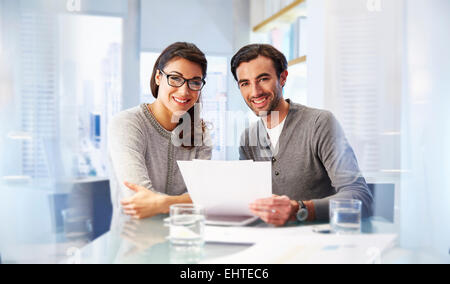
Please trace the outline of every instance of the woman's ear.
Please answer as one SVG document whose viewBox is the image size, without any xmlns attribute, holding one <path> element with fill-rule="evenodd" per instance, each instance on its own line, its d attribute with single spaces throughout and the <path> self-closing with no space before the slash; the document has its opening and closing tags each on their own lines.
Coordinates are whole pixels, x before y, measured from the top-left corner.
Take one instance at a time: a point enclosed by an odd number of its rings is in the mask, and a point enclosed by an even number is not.
<svg viewBox="0 0 450 284">
<path fill-rule="evenodd" d="M 159 70 L 157 70 L 156 73 L 155 78 L 155 82 L 157 86 L 160 86 L 161 76 L 161 74 Z"/>
</svg>

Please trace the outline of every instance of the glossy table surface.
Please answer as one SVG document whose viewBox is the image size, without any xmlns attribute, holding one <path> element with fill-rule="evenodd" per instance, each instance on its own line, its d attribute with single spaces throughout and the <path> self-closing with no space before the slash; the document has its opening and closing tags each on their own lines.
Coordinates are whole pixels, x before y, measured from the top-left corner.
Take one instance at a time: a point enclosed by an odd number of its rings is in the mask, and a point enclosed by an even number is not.
<svg viewBox="0 0 450 284">
<path fill-rule="evenodd" d="M 170 230 L 164 225 L 165 214 L 145 220 L 133 220 L 128 218 L 115 222 L 110 231 L 86 246 L 82 249 L 74 252 L 68 262 L 73 263 L 134 263 L 157 264 L 187 264 L 203 262 L 214 262 L 214 259 L 231 255 L 242 251 L 252 246 L 248 244 L 232 244 L 206 243 L 203 248 L 195 250 L 181 250 L 170 245 L 170 243 L 167 239 Z M 386 234 L 397 234 L 397 229 L 395 225 L 380 219 L 371 218 L 362 221 L 362 234 L 373 234 L 377 233 Z M 394 263 L 406 263 L 410 262 L 411 252 L 406 252 L 398 248 L 394 248 L 383 255 L 383 262 Z M 316 226 L 321 223 L 313 223 L 300 225 L 297 223 L 291 223 L 286 226 Z M 258 220 L 252 227 L 270 227 L 270 226 Z"/>
</svg>

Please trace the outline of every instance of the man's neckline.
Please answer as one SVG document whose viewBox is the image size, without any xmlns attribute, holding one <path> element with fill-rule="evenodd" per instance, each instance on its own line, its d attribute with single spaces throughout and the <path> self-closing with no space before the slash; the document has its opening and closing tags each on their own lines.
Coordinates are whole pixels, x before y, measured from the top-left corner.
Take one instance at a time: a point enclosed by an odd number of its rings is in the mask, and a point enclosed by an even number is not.
<svg viewBox="0 0 450 284">
<path fill-rule="evenodd" d="M 289 106 L 288 112 L 287 113 L 284 119 L 279 123 L 275 126 L 271 128 L 268 127 L 267 122 L 264 118 L 259 119 L 262 121 L 262 122 L 266 129 L 270 130 L 275 129 L 284 123 L 288 117 L 291 110 L 291 103 L 289 99 L 286 99 L 285 102 L 287 102 Z"/>
</svg>

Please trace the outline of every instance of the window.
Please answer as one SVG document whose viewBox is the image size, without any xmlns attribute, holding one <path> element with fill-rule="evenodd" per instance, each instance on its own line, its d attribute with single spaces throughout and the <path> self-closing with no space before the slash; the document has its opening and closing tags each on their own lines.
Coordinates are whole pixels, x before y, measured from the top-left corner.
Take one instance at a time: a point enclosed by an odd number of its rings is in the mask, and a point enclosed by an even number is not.
<svg viewBox="0 0 450 284">
<path fill-rule="evenodd" d="M 121 62 L 122 18 L 73 15 L 60 15 L 22 12 L 20 20 L 20 38 L 19 42 L 20 68 L 19 85 L 21 128 L 11 138 L 22 144 L 21 151 L 21 177 L 42 180 L 57 178 L 74 178 L 90 176 L 106 176 L 106 126 L 110 117 L 121 110 Z"/>
<path fill-rule="evenodd" d="M 107 151 L 106 141 L 108 121 L 116 114 L 121 111 L 122 105 L 122 18 L 79 15 L 60 15 L 59 20 L 59 47 L 60 71 L 61 77 L 59 81 L 60 98 L 59 107 L 61 126 L 59 143 L 64 149 L 61 153 L 62 163 L 65 167 L 65 176 L 74 177 L 106 177 Z"/>
<path fill-rule="evenodd" d="M 213 151 L 212 160 L 226 160 L 226 151 L 225 147 L 226 135 L 226 122 L 227 100 L 227 88 L 228 72 L 227 59 L 226 57 L 212 56 L 207 56 L 208 64 L 207 84 L 202 92 L 202 116 L 207 122 L 211 124 L 211 136 L 213 144 Z"/>
<path fill-rule="evenodd" d="M 339 5 L 333 2 L 328 24 L 326 76 L 325 93 L 325 107 L 333 111 L 343 126 L 347 136 L 357 155 L 361 169 L 369 177 L 375 177 L 401 173 L 400 156 L 401 127 L 402 57 L 400 53 L 401 41 L 401 19 L 397 16 L 401 10 L 398 3 L 387 2 L 383 12 L 371 12 L 358 1 L 350 1 L 344 5 Z"/>
<path fill-rule="evenodd" d="M 26 139 L 22 140 L 22 167 L 23 175 L 36 179 L 44 179 L 49 178 L 50 174 L 48 161 L 45 154 L 45 144 L 54 140 L 58 135 L 59 124 L 58 109 L 59 103 L 57 89 L 57 51 L 56 47 L 57 25 L 57 19 L 54 15 L 50 15 L 33 13 L 23 13 L 21 16 L 20 27 L 20 39 L 21 77 L 20 90 L 21 112 L 21 123 L 22 131 L 28 134 L 31 139 Z"/>
</svg>

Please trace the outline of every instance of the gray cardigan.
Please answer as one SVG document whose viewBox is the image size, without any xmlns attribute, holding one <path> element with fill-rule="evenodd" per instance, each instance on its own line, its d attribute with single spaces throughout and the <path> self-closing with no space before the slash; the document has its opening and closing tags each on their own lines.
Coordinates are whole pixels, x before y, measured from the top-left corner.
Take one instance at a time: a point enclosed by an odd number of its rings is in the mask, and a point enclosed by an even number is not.
<svg viewBox="0 0 450 284">
<path fill-rule="evenodd" d="M 276 149 L 273 147 L 261 120 L 246 130 L 241 137 L 240 159 L 250 159 L 256 161 L 272 161 L 273 166 L 272 181 L 273 194 L 286 195 L 292 200 L 313 201 L 317 220 L 329 220 L 329 198 L 359 199 L 363 204 L 362 212 L 364 217 L 371 216 L 373 198 L 363 177 L 360 172 L 356 157 L 344 134 L 343 130 L 331 112 L 306 107 L 287 100 L 290 105 L 290 109 Z"/>
<path fill-rule="evenodd" d="M 145 104 L 122 112 L 113 118 L 109 125 L 108 134 L 108 145 L 111 197 L 115 216 L 121 212 L 120 200 L 131 196 L 135 193 L 123 185 L 125 180 L 145 187 L 155 192 L 172 196 L 184 194 L 187 190 L 176 161 L 183 161 L 195 159 L 211 159 L 212 148 L 207 146 L 196 147 L 191 150 L 174 146 L 171 141 L 172 133 L 163 128 L 149 111 Z"/>
</svg>

